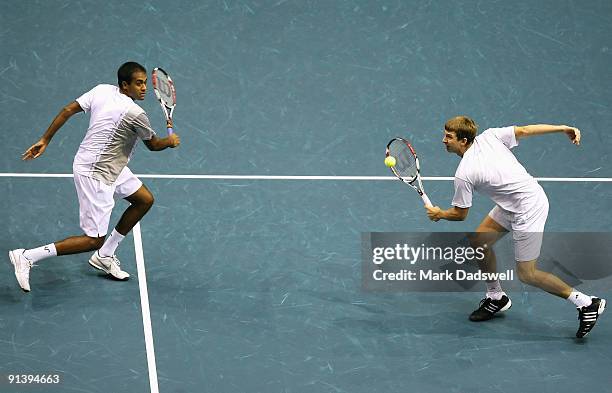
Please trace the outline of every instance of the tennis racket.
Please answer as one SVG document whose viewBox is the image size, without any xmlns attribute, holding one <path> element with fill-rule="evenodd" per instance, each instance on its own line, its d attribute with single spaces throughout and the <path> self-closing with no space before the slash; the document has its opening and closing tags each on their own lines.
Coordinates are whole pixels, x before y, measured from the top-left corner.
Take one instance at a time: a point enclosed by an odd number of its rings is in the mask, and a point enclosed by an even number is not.
<svg viewBox="0 0 612 393">
<path fill-rule="evenodd" d="M 167 121 L 171 121 L 176 104 L 176 91 L 172 80 L 170 77 L 162 68 L 157 67 L 152 70 L 152 77 L 153 89 L 165 115 Z M 167 128 L 168 134 L 173 134 L 173 129 L 171 128 Z"/>
<path fill-rule="evenodd" d="M 420 167 L 418 158 L 415 151 L 411 145 L 407 140 L 400 138 L 394 138 L 387 144 L 386 151 L 386 157 L 391 156 L 395 158 L 396 164 L 390 167 L 391 170 L 396 177 L 413 188 L 421 197 L 426 207 L 427 206 L 433 206 L 427 195 L 425 194 L 420 175 Z"/>
</svg>

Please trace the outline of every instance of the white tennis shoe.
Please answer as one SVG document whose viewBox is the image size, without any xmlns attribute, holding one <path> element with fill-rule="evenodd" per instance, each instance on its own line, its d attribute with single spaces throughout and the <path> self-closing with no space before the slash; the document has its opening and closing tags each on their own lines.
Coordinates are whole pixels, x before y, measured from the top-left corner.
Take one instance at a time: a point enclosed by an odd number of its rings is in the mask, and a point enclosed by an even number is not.
<svg viewBox="0 0 612 393">
<path fill-rule="evenodd" d="M 120 261 L 115 255 L 106 257 L 101 257 L 98 251 L 96 251 L 89 260 L 89 264 L 95 268 L 103 271 L 111 275 L 115 278 L 119 280 L 125 280 L 129 279 L 130 275 L 126 272 L 121 270 L 120 265 Z"/>
<path fill-rule="evenodd" d="M 29 275 L 31 267 L 34 266 L 32 261 L 25 257 L 24 253 L 25 249 L 16 249 L 9 252 L 9 257 L 11 262 L 14 267 L 15 273 L 16 278 L 19 284 L 23 291 L 28 292 L 30 291 L 29 279 Z"/>
</svg>

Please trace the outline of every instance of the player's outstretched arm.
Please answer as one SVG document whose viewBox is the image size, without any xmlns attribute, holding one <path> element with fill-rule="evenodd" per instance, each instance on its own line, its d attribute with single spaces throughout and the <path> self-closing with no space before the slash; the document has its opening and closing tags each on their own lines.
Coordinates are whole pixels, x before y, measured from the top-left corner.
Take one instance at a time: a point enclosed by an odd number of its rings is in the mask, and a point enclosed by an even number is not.
<svg viewBox="0 0 612 393">
<path fill-rule="evenodd" d="M 581 135 L 580 130 L 574 127 L 563 125 L 559 125 L 537 124 L 538 125 L 515 126 L 515 136 L 517 140 L 525 137 L 550 133 L 555 133 L 564 132 L 569 138 L 572 143 L 576 145 L 580 145 Z"/>
<path fill-rule="evenodd" d="M 34 159 L 42 155 L 51 140 L 55 134 L 65 123 L 69 118 L 75 114 L 83 111 L 79 104 L 75 101 L 64 107 L 54 119 L 42 137 L 33 145 L 26 150 L 22 155 L 22 160 L 29 160 Z"/>
</svg>

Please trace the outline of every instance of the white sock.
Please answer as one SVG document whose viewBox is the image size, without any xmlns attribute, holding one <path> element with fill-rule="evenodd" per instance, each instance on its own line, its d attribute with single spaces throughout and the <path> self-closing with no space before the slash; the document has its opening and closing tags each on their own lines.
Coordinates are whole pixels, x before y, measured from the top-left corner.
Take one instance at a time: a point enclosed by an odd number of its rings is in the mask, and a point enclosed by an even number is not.
<svg viewBox="0 0 612 393">
<path fill-rule="evenodd" d="M 487 289 L 486 296 L 486 297 L 490 298 L 494 300 L 500 300 L 505 294 L 501 287 L 501 283 L 497 279 L 496 281 L 490 282 L 486 282 Z"/>
<path fill-rule="evenodd" d="M 499 292 L 488 292 L 486 293 L 486 297 L 491 299 L 494 300 L 500 300 L 506 293 L 503 291 Z"/>
<path fill-rule="evenodd" d="M 114 228 L 112 232 L 105 241 L 102 247 L 100 248 L 99 253 L 100 256 L 105 257 L 114 255 L 116 250 L 120 243 L 124 238 L 125 236 L 117 232 Z"/>
<path fill-rule="evenodd" d="M 502 292 L 501 284 L 499 280 L 495 280 L 497 281 L 490 282 L 486 282 L 487 292 Z"/>
<path fill-rule="evenodd" d="M 577 308 L 580 308 L 585 306 L 589 306 L 592 302 L 592 301 L 591 297 L 580 292 L 573 289 L 570 295 L 567 299 L 568 300 L 574 304 Z"/>
<path fill-rule="evenodd" d="M 24 256 L 30 260 L 34 263 L 49 257 L 57 256 L 57 251 L 54 243 L 52 243 L 47 245 L 32 249 L 27 249 L 29 250 L 24 251 Z"/>
</svg>

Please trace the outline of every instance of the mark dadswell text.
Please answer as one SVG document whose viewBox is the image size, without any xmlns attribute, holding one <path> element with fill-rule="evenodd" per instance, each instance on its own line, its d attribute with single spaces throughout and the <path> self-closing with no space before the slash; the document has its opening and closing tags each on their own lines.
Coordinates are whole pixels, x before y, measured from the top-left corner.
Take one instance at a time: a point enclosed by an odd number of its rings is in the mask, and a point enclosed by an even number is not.
<svg viewBox="0 0 612 393">
<path fill-rule="evenodd" d="M 486 280 L 491 281 L 497 280 L 504 281 L 510 281 L 514 279 L 514 271 L 510 269 L 503 272 L 490 273 L 478 271 L 479 272 L 470 272 L 460 269 L 452 271 L 447 270 L 443 271 L 435 271 L 431 269 L 425 270 L 414 271 L 404 269 L 394 272 L 384 272 L 381 270 L 375 270 L 373 273 L 374 280 L 381 281 L 469 281 L 482 281 Z"/>
</svg>

